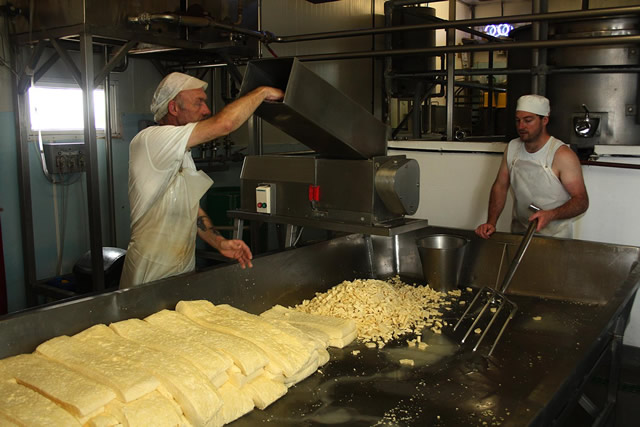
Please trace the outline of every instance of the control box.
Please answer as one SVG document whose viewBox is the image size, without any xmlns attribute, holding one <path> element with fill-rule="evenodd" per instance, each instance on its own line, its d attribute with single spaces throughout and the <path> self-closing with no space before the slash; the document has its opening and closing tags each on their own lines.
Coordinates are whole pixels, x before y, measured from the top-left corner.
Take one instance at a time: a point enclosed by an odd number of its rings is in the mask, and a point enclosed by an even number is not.
<svg viewBox="0 0 640 427">
<path fill-rule="evenodd" d="M 84 142 L 67 142 L 61 143 L 55 142 L 43 143 L 45 160 L 48 172 L 54 174 L 80 173 L 86 171 Z"/>
<path fill-rule="evenodd" d="M 276 189 L 275 184 L 261 184 L 256 187 L 256 212 L 259 213 L 271 214 L 272 212 L 276 212 L 275 207 L 275 191 Z"/>
</svg>

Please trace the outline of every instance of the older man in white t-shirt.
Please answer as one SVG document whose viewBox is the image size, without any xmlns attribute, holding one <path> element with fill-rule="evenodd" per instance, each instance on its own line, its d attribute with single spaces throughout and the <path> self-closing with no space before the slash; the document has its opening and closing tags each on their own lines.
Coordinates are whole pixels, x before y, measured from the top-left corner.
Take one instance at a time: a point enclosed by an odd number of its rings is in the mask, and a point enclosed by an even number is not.
<svg viewBox="0 0 640 427">
<path fill-rule="evenodd" d="M 198 203 L 213 182 L 204 172 L 197 171 L 190 152 L 190 148 L 230 133 L 242 125 L 253 113 L 263 101 L 278 101 L 285 95 L 281 90 L 270 87 L 260 87 L 228 105 L 215 115 L 209 117 L 211 113 L 206 103 L 206 82 L 182 73 L 171 73 L 163 79 L 154 93 L 151 110 L 158 125 L 142 130 L 130 143 L 129 180 L 129 196 L 131 208 L 131 237 L 120 282 L 120 288 L 126 288 L 194 270 L 196 234 L 226 257 L 238 260 L 242 268 L 251 267 L 252 253 L 242 240 L 227 240 L 216 231 L 210 219 Z"/>
<path fill-rule="evenodd" d="M 491 189 L 487 222 L 478 226 L 474 232 L 481 237 L 487 239 L 495 232 L 497 221 L 504 207 L 509 188 L 513 188 L 514 202 L 511 232 L 523 232 L 527 229 L 529 221 L 538 220 L 536 231 L 541 234 L 557 237 L 573 238 L 573 220 L 588 209 L 589 202 L 579 159 L 569 146 L 549 134 L 547 130 L 550 111 L 550 104 L 548 98 L 538 95 L 524 95 L 518 99 L 516 109 L 516 127 L 520 137 L 510 141 L 506 149 L 495 181 Z M 528 208 L 531 203 L 542 209 L 533 214 Z"/>
</svg>

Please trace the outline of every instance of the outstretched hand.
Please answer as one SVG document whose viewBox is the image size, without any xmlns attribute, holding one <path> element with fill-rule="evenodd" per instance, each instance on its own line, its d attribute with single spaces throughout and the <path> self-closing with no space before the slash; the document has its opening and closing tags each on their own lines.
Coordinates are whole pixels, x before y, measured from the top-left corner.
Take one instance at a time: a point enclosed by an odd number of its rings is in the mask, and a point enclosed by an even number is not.
<svg viewBox="0 0 640 427">
<path fill-rule="evenodd" d="M 240 265 L 243 269 L 247 267 L 253 267 L 251 260 L 252 258 L 252 254 L 248 246 L 241 240 L 232 239 L 234 240 L 222 240 L 219 245 L 218 250 L 221 254 L 228 258 L 234 259 L 238 261 Z"/>
</svg>

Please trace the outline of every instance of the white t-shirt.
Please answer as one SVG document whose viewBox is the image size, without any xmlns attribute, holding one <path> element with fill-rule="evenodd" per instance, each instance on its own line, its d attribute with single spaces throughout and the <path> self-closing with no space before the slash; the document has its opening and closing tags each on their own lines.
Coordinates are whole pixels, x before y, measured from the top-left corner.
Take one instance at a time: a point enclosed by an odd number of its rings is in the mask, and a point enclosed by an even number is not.
<svg viewBox="0 0 640 427">
<path fill-rule="evenodd" d="M 119 288 L 129 287 L 193 270 L 195 266 L 196 219 L 200 200 L 212 183 L 211 179 L 201 171 L 197 171 L 190 152 L 187 148 L 187 142 L 196 124 L 192 123 L 184 126 L 154 126 L 141 131 L 132 141 L 130 145 L 129 178 L 129 197 L 131 208 L 131 238 L 128 248 Z"/>
</svg>

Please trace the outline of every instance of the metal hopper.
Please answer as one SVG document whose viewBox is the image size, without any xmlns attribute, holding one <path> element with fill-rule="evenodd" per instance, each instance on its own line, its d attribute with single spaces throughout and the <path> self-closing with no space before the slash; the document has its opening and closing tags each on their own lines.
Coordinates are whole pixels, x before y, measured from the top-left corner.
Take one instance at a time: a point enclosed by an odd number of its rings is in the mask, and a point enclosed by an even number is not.
<svg viewBox="0 0 640 427">
<path fill-rule="evenodd" d="M 265 102 L 256 111 L 257 115 L 314 150 L 315 156 L 250 156 L 245 159 L 241 176 L 241 210 L 229 212 L 236 220 L 253 219 L 341 231 L 383 235 L 395 234 L 426 226 L 426 221 L 405 220 L 403 215 L 411 215 L 417 211 L 419 200 L 419 167 L 417 162 L 404 156 L 386 156 L 386 126 L 366 110 L 294 58 L 277 58 L 249 62 L 239 95 L 243 95 L 261 86 L 274 86 L 285 92 L 283 102 Z M 239 232 L 242 224 L 236 224 Z"/>
<path fill-rule="evenodd" d="M 365 109 L 312 71 L 296 58 L 254 60 L 248 64 L 240 92 L 243 95 L 260 86 L 271 86 L 279 88 L 286 93 L 282 103 L 263 103 L 257 110 L 255 114 L 314 150 L 323 157 L 350 159 L 364 159 L 386 155 L 386 126 Z"/>
</svg>

